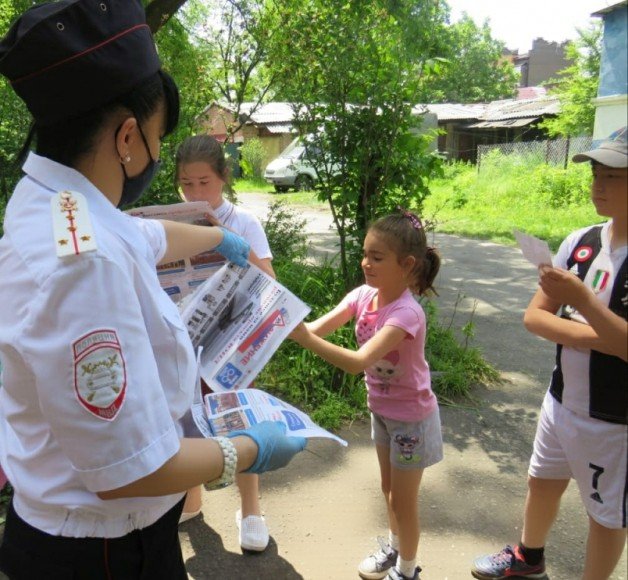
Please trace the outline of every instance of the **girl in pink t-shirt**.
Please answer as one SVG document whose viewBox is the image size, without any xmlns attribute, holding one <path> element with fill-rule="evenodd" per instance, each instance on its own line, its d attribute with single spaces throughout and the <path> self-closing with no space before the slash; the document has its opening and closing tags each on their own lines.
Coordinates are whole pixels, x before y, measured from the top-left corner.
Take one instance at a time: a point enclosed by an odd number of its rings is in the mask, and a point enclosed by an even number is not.
<svg viewBox="0 0 628 580">
<path fill-rule="evenodd" d="M 429 293 L 440 265 L 440 258 L 434 249 L 427 246 L 426 237 L 420 218 L 401 209 L 399 213 L 382 218 L 370 226 L 365 237 L 362 263 L 366 284 L 352 291 L 331 311 L 314 322 L 299 325 L 291 335 L 292 339 L 337 367 L 354 374 L 364 372 L 372 421 L 372 437 L 376 444 L 383 490 L 388 510 L 389 540 L 379 539 L 381 549 L 365 559 L 358 567 L 360 577 L 368 579 L 380 579 L 386 576 L 392 580 L 418 579 L 420 568 L 415 565 L 419 538 L 418 492 L 424 468 L 442 460 L 442 441 L 437 401 L 431 389 L 429 369 L 424 357 L 426 325 L 425 315 L 415 296 Z M 359 349 L 354 351 L 334 345 L 323 338 L 354 318 Z"/>
</svg>

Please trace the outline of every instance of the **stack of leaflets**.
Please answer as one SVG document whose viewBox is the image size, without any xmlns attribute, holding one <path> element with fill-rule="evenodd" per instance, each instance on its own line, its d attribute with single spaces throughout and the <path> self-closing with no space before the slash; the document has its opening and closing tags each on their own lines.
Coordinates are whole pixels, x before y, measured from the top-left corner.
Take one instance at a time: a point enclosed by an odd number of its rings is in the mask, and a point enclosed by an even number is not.
<svg viewBox="0 0 628 580">
<path fill-rule="evenodd" d="M 308 415 L 279 399 L 263 391 L 255 389 L 247 389 L 242 391 L 227 393 L 212 393 L 205 396 L 203 405 L 194 407 L 195 413 L 194 419 L 199 429 L 206 437 L 225 435 L 234 430 L 244 430 L 258 423 L 266 420 L 283 422 L 286 426 L 288 435 L 310 438 L 320 437 L 333 439 L 342 445 L 347 446 L 346 441 L 315 424 Z"/>
<path fill-rule="evenodd" d="M 289 334 L 310 312 L 310 308 L 282 285 L 255 266 L 239 267 L 211 250 L 189 259 L 159 266 L 157 272 L 162 287 L 178 305 L 198 357 L 200 376 L 213 392 L 202 400 L 199 382 L 191 412 L 192 424 L 187 426 L 207 437 L 222 435 L 234 430 L 245 429 L 265 420 L 280 421 L 287 426 L 287 435 L 330 438 L 346 447 L 345 441 L 315 424 L 305 413 L 267 393 L 248 387 Z M 211 207 L 205 201 L 133 209 L 127 212 L 135 217 L 171 220 L 200 225 L 210 225 L 213 220 Z"/>
</svg>

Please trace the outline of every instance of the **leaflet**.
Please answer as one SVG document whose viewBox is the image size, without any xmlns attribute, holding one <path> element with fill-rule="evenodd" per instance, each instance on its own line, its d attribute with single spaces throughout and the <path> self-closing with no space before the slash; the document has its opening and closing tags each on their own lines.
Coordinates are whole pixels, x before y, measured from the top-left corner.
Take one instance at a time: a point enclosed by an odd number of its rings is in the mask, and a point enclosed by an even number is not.
<svg viewBox="0 0 628 580">
<path fill-rule="evenodd" d="M 547 242 L 516 230 L 513 231 L 514 235 L 520 247 L 525 258 L 538 268 L 542 265 L 552 265 L 552 257 L 550 249 Z"/>
<path fill-rule="evenodd" d="M 181 260 L 157 266 L 158 277 L 162 287 L 176 304 L 189 295 L 208 278 L 215 274 L 226 263 L 226 259 L 219 253 L 212 250 Z M 200 202 L 189 202 L 167 205 L 159 205 L 149 206 L 128 210 L 127 214 L 137 217 L 168 220 L 197 225 L 213 226 L 212 219 L 216 219 L 209 202 Z"/>
<path fill-rule="evenodd" d="M 255 389 L 247 389 L 242 391 L 227 393 L 212 393 L 204 396 L 204 405 L 197 405 L 193 407 L 194 419 L 204 436 L 211 437 L 225 435 L 234 430 L 244 430 L 266 420 L 283 422 L 287 428 L 287 435 L 298 436 L 309 438 L 319 437 L 332 439 L 344 446 L 348 445 L 346 441 L 322 428 L 312 421 L 308 415 L 278 398 L 263 391 Z"/>
<path fill-rule="evenodd" d="M 229 391 L 246 388 L 250 384 L 283 341 L 296 326 L 309 313 L 310 308 L 279 283 L 255 266 L 240 267 L 228 261 L 221 269 L 203 283 L 182 305 L 181 316 L 187 328 L 195 350 L 199 353 L 200 375 L 214 392 Z"/>
</svg>

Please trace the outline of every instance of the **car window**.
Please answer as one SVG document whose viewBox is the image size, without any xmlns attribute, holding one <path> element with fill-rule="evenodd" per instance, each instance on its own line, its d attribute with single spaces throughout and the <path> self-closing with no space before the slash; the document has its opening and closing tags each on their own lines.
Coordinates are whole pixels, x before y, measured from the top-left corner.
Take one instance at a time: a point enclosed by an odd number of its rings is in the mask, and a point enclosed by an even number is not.
<svg viewBox="0 0 628 580">
<path fill-rule="evenodd" d="M 302 155 L 304 151 L 304 147 L 302 146 L 296 146 L 296 147 L 287 152 L 283 153 L 282 156 L 284 158 L 291 159 L 295 160 L 300 158 Z"/>
</svg>

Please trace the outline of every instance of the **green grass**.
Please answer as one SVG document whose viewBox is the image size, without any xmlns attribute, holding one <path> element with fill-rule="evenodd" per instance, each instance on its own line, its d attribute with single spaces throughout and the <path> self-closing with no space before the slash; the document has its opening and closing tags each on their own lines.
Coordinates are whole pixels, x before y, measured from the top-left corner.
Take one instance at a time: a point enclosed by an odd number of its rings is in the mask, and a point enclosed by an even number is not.
<svg viewBox="0 0 628 580">
<path fill-rule="evenodd" d="M 286 193 L 274 194 L 277 199 L 285 201 L 287 204 L 295 206 L 309 206 L 314 208 L 321 207 L 328 207 L 328 203 L 325 201 L 320 201 L 317 196 L 317 191 L 300 192 L 290 191 Z"/>
<path fill-rule="evenodd" d="M 328 206 L 327 202 L 318 200 L 316 191 L 300 192 L 291 190 L 285 193 L 276 193 L 272 185 L 262 180 L 238 179 L 234 181 L 233 186 L 238 196 L 246 196 L 247 193 L 254 193 L 271 194 L 274 199 L 284 201 L 289 205 L 318 207 L 321 206 Z"/>
<path fill-rule="evenodd" d="M 274 193 L 274 186 L 262 179 L 235 179 L 233 182 L 233 187 L 238 195 L 248 192 L 257 193 Z"/>
<path fill-rule="evenodd" d="M 455 164 L 446 167 L 445 176 L 431 182 L 431 195 L 425 200 L 423 214 L 436 223 L 436 231 L 492 240 L 499 243 L 515 245 L 513 230 L 518 229 L 547 241 L 554 251 L 567 234 L 580 227 L 603 221 L 596 213 L 589 199 L 591 173 L 588 164 L 570 164 L 567 169 L 545 165 L 533 165 L 513 156 L 493 155 L 483 164 L 480 173 L 473 165 Z"/>
</svg>

